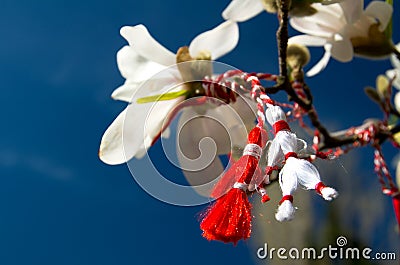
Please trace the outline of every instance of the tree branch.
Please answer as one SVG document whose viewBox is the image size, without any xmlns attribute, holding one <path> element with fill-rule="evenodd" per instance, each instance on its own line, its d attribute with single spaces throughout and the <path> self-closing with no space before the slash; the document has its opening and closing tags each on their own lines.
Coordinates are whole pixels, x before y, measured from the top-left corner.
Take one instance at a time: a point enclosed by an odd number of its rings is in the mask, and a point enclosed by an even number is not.
<svg viewBox="0 0 400 265">
<path fill-rule="evenodd" d="M 342 133 L 330 133 L 320 121 L 313 105 L 313 97 L 311 91 L 304 81 L 302 73 L 300 77 L 295 79 L 303 84 L 303 88 L 306 98 L 300 97 L 292 86 L 288 73 L 287 59 L 288 33 L 289 8 L 292 0 L 279 0 L 278 5 L 279 9 L 278 13 L 279 21 L 279 27 L 276 34 L 279 60 L 279 71 L 280 75 L 275 86 L 266 88 L 263 90 L 268 94 L 274 94 L 282 90 L 286 92 L 290 101 L 293 101 L 298 104 L 309 117 L 312 125 L 319 131 L 322 137 L 320 147 L 321 150 L 350 145 L 360 140 L 356 134 L 348 135 L 348 129 Z M 384 142 L 389 137 L 395 133 L 400 131 L 400 125 L 397 126 L 388 131 L 378 131 L 377 136 L 380 142 Z M 397 50 L 394 52 L 398 58 L 400 54 Z M 394 110 L 390 110 L 395 115 L 399 114 Z"/>
<path fill-rule="evenodd" d="M 278 1 L 279 5 L 279 14 L 278 12 L 279 20 L 279 27 L 277 31 L 277 40 L 279 60 L 279 68 L 280 76 L 288 80 L 287 63 L 286 61 L 287 55 L 288 29 L 288 25 L 289 9 L 291 0 L 280 0 L 282 1 Z"/>
</svg>

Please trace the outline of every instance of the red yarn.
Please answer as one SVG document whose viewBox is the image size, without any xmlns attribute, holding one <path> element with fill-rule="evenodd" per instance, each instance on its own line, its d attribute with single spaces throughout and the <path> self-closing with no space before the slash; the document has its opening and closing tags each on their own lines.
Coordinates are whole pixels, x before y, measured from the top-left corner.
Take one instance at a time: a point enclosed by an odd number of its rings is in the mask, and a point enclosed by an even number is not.
<svg viewBox="0 0 400 265">
<path fill-rule="evenodd" d="M 213 198 L 218 198 L 228 192 L 235 182 L 247 183 L 248 184 L 250 183 L 253 177 L 258 180 L 262 177 L 262 173 L 258 166 L 258 158 L 248 155 L 244 155 L 237 161 L 227 170 L 213 189 L 210 196 Z M 265 145 L 267 140 L 268 140 L 266 131 L 258 127 L 254 127 L 250 132 L 248 136 L 248 144 L 256 144 L 262 147 Z"/>
<path fill-rule="evenodd" d="M 326 187 L 324 183 L 322 182 L 320 182 L 316 184 L 315 187 L 316 192 L 320 195 L 322 195 L 322 189 Z"/>
<path fill-rule="evenodd" d="M 262 196 L 261 201 L 263 203 L 268 202 L 270 199 L 270 197 L 266 194 Z"/>
<path fill-rule="evenodd" d="M 267 175 L 271 175 L 274 170 L 279 170 L 279 167 L 277 166 L 267 166 L 265 169 L 265 174 Z"/>
<path fill-rule="evenodd" d="M 274 134 L 276 134 L 280 131 L 284 130 L 291 131 L 289 125 L 286 121 L 282 120 L 280 120 L 278 121 L 273 124 Z"/>
<path fill-rule="evenodd" d="M 258 167 L 258 162 L 259 158 L 251 155 L 244 155 L 236 162 L 232 166 L 224 175 L 212 191 L 211 196 L 217 198 L 216 202 L 205 211 L 203 220 L 201 222 L 200 227 L 203 231 L 203 237 L 209 240 L 219 240 L 227 243 L 231 242 L 235 244 L 241 239 L 246 239 L 250 237 L 251 229 L 251 205 L 248 200 L 246 191 L 239 188 L 232 188 L 235 182 L 242 184 L 247 185 L 252 181 L 254 175 L 261 175 L 261 171 Z M 248 144 L 256 144 L 262 148 L 265 146 L 267 139 L 267 134 L 265 130 L 259 127 L 255 127 L 250 132 L 248 136 Z M 229 188 L 230 190 L 226 193 Z"/>
<path fill-rule="evenodd" d="M 290 157 L 298 158 L 298 157 L 297 153 L 293 152 L 289 152 L 285 154 L 285 160 L 286 160 Z"/>
<path fill-rule="evenodd" d="M 227 243 L 231 242 L 235 244 L 240 240 L 249 238 L 251 231 L 251 205 L 247 198 L 246 192 L 237 188 L 232 188 L 229 192 L 219 199 L 205 211 L 205 216 L 200 225 L 200 227 L 203 231 L 203 237 L 209 240 L 218 240 Z"/>
<path fill-rule="evenodd" d="M 254 175 L 254 178 L 259 179 L 262 177 L 262 173 L 258 166 L 258 161 L 254 156 L 243 156 L 228 169 L 214 187 L 212 191 L 210 196 L 213 198 L 218 198 L 225 194 L 231 189 L 235 182 L 243 182 L 238 180 L 243 178 L 247 180 L 252 178 Z"/>
<path fill-rule="evenodd" d="M 400 193 L 392 197 L 392 200 L 395 213 L 399 228 L 400 231 Z"/>
<path fill-rule="evenodd" d="M 287 195 L 283 196 L 279 203 L 280 206 L 284 201 L 288 200 L 293 203 L 293 196 L 291 195 Z"/>
</svg>

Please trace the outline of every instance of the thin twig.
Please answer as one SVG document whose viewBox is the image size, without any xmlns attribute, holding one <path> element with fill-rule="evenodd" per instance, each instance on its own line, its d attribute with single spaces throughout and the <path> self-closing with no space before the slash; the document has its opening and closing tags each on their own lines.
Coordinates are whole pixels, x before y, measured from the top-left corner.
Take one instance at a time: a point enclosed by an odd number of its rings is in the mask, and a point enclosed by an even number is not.
<svg viewBox="0 0 400 265">
<path fill-rule="evenodd" d="M 279 60 L 279 68 L 280 76 L 285 78 L 287 81 L 288 77 L 287 64 L 286 60 L 287 56 L 288 29 L 288 25 L 289 9 L 291 0 L 280 0 L 282 1 L 278 1 L 279 5 L 279 25 L 280 23 L 277 33 L 277 40 Z"/>
</svg>

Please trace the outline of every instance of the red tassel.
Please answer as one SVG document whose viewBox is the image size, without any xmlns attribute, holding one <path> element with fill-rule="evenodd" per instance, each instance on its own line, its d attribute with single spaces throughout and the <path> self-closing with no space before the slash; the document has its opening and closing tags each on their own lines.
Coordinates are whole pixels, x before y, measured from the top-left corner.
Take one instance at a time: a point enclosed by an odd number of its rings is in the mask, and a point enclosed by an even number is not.
<svg viewBox="0 0 400 265">
<path fill-rule="evenodd" d="M 257 165 L 259 160 L 252 156 L 246 155 L 243 156 L 228 169 L 224 174 L 219 181 L 214 187 L 211 193 L 210 197 L 217 199 L 225 194 L 231 189 L 235 182 L 238 182 L 239 178 L 240 178 L 244 175 L 251 175 L 245 177 L 250 178 L 254 176 L 255 179 L 260 179 L 262 176 L 262 172 Z"/>
<path fill-rule="evenodd" d="M 258 180 L 263 177 L 261 171 L 258 166 L 257 167 L 259 158 L 249 155 L 243 155 L 238 161 L 234 162 L 232 166 L 227 170 L 213 189 L 210 195 L 213 198 L 218 198 L 227 193 L 232 186 L 242 177 L 249 179 L 248 185 L 254 175 L 255 180 Z M 250 132 L 248 136 L 248 144 L 256 144 L 262 147 L 265 146 L 266 141 L 268 140 L 266 131 L 258 127 L 254 127 Z"/>
<path fill-rule="evenodd" d="M 400 193 L 392 197 L 392 200 L 395 213 L 398 224 L 399 230 L 400 232 Z"/>
<path fill-rule="evenodd" d="M 231 242 L 235 244 L 241 239 L 246 239 L 250 237 L 251 229 L 251 205 L 246 195 L 247 186 L 251 181 L 255 172 L 262 173 L 258 168 L 258 163 L 261 153 L 255 150 L 265 146 L 267 139 L 267 132 L 260 127 L 256 127 L 249 133 L 248 140 L 249 145 L 245 149 L 244 154 L 224 175 L 212 192 L 212 196 L 218 198 L 216 202 L 208 208 L 205 212 L 204 218 L 201 222 L 200 227 L 203 231 L 203 237 L 209 240 L 219 240 L 227 243 Z M 229 192 L 221 197 L 218 197 L 227 192 L 225 191 L 230 188 Z M 253 146 L 257 144 L 259 148 Z"/>
<path fill-rule="evenodd" d="M 235 244 L 241 239 L 246 239 L 250 237 L 251 229 L 251 205 L 247 198 L 246 192 L 238 188 L 232 188 L 229 192 L 215 202 L 211 207 L 207 209 L 205 218 L 201 222 L 200 227 L 203 231 L 203 237 L 209 240 L 218 240 L 227 243 L 233 242 Z"/>
</svg>

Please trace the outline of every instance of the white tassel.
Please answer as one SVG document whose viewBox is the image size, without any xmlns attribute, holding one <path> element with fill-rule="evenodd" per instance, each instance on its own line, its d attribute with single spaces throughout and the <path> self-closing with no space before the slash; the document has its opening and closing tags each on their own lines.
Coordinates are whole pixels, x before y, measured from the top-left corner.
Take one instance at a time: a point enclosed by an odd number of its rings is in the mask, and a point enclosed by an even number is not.
<svg viewBox="0 0 400 265">
<path fill-rule="evenodd" d="M 297 188 L 298 184 L 297 178 L 296 177 L 295 172 L 296 168 L 294 167 L 290 167 L 290 162 L 289 160 L 294 160 L 294 158 L 289 158 L 285 166 L 282 169 L 279 175 L 279 182 L 282 192 L 283 195 L 292 195 Z"/>
<path fill-rule="evenodd" d="M 321 190 L 321 195 L 324 199 L 328 201 L 332 201 L 334 199 L 338 196 L 338 192 L 334 189 L 330 187 L 326 187 Z"/>
<path fill-rule="evenodd" d="M 279 221 L 288 221 L 294 218 L 295 209 L 292 203 L 293 199 L 292 195 L 299 185 L 309 190 L 314 188 L 325 200 L 330 201 L 338 196 L 337 191 L 332 188 L 325 186 L 322 182 L 318 170 L 312 163 L 307 160 L 298 158 L 297 154 L 306 148 L 307 144 L 290 131 L 290 127 L 286 122 L 285 112 L 278 106 L 274 106 L 267 109 L 266 114 L 267 121 L 274 127 L 275 137 L 270 146 L 268 154 L 268 168 L 276 166 L 282 161 L 287 160 L 281 170 L 279 177 L 279 181 L 283 197 L 278 208 L 275 218 Z"/>
<path fill-rule="evenodd" d="M 285 221 L 289 221 L 293 219 L 294 218 L 295 210 L 291 201 L 287 200 L 286 200 L 282 202 L 278 208 L 277 212 L 275 215 L 276 220 L 281 222 Z"/>
</svg>

